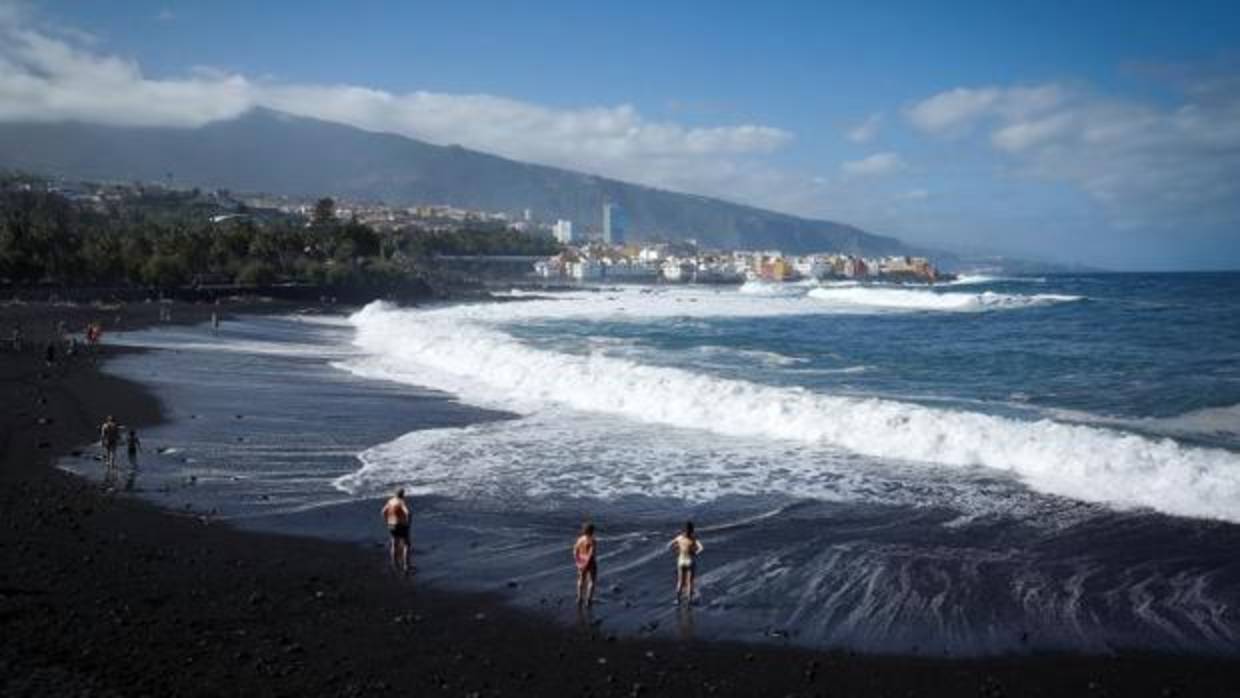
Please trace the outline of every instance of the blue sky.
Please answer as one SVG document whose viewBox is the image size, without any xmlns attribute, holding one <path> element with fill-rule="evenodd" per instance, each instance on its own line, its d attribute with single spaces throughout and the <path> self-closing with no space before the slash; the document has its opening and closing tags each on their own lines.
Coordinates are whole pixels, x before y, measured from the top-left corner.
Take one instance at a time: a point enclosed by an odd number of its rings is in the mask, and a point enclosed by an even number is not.
<svg viewBox="0 0 1240 698">
<path fill-rule="evenodd" d="M 665 187 L 713 195 L 808 216 L 832 218 L 916 242 L 1129 269 L 1240 268 L 1240 78 L 1240 3 L 1042 2 L 527 3 L 303 2 L 231 2 L 19 3 L 0 1 L 0 28 L 18 38 L 0 56 L 25 82 L 0 87 L 0 103 L 23 96 L 21 108 L 0 109 L 0 117 L 193 125 L 262 105 Z"/>
</svg>

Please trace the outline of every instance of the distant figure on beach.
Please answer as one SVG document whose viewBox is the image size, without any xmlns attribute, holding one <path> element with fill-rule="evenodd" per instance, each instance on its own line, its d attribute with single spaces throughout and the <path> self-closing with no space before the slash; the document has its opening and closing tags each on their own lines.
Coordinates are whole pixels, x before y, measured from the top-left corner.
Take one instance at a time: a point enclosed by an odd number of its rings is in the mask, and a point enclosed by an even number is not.
<svg viewBox="0 0 1240 698">
<path fill-rule="evenodd" d="M 138 469 L 138 454 L 141 449 L 141 443 L 137 431 L 131 427 L 127 432 L 126 440 L 129 469 L 125 483 L 125 488 L 128 492 L 133 489 Z"/>
<path fill-rule="evenodd" d="M 100 427 L 100 438 L 101 444 L 104 449 L 104 462 L 107 473 L 111 473 L 116 464 L 115 462 L 116 450 L 119 444 L 120 436 L 119 427 L 110 414 Z"/>
<path fill-rule="evenodd" d="M 592 523 L 585 523 L 582 528 L 581 533 L 574 545 L 573 552 L 577 573 L 577 592 L 576 601 L 579 607 L 584 603 L 588 606 L 593 604 L 597 575 L 595 528 Z"/>
<path fill-rule="evenodd" d="M 137 467 L 138 452 L 141 450 L 141 443 L 136 429 L 130 428 L 127 432 L 127 437 L 126 439 L 128 460 L 131 467 Z"/>
<path fill-rule="evenodd" d="M 218 315 L 216 312 L 212 312 L 211 317 L 211 321 L 212 329 L 218 331 L 220 324 Z"/>
<path fill-rule="evenodd" d="M 45 352 L 45 362 L 47 367 L 51 367 L 54 366 L 56 358 L 56 346 L 54 340 L 49 340 L 46 345 Z"/>
<path fill-rule="evenodd" d="M 20 323 L 14 323 L 11 334 L 11 338 L 12 350 L 15 352 L 22 352 L 23 336 L 23 331 Z"/>
<path fill-rule="evenodd" d="M 394 568 L 405 573 L 410 572 L 410 511 L 404 500 L 405 490 L 401 487 L 386 503 L 382 510 L 382 515 L 388 527 L 391 539 L 391 562 Z"/>
<path fill-rule="evenodd" d="M 681 533 L 672 540 L 668 547 L 675 550 L 677 554 L 677 561 L 676 602 L 679 606 L 683 594 L 692 604 L 694 587 L 696 560 L 697 555 L 701 553 L 703 549 L 701 542 L 695 537 L 693 521 L 687 521 Z"/>
</svg>

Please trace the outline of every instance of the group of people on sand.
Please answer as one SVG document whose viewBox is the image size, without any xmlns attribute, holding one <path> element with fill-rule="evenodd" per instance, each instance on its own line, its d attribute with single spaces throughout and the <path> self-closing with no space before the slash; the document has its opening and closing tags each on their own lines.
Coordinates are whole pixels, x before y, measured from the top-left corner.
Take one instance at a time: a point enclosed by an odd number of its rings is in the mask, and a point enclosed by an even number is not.
<svg viewBox="0 0 1240 698">
<path fill-rule="evenodd" d="M 391 563 L 394 569 L 405 574 L 412 573 L 410 533 L 411 513 L 405 498 L 405 489 L 399 488 L 384 504 L 380 512 L 389 531 Z M 696 535 L 693 521 L 686 521 L 682 529 L 666 546 L 676 554 L 675 604 L 693 603 L 697 558 L 703 550 L 703 545 Z M 585 522 L 572 548 L 572 553 L 577 573 L 576 602 L 579 606 L 593 606 L 598 572 L 598 545 L 594 523 Z"/>
<path fill-rule="evenodd" d="M 119 469 L 116 458 L 116 454 L 121 442 L 121 427 L 115 420 L 112 415 L 108 415 L 100 427 L 100 443 L 104 452 L 103 460 L 105 469 L 104 482 L 109 485 L 114 481 Z M 138 464 L 138 454 L 141 449 L 141 442 L 136 429 L 131 427 L 125 430 L 125 442 L 130 470 L 130 475 L 126 486 L 131 488 Z"/>
</svg>

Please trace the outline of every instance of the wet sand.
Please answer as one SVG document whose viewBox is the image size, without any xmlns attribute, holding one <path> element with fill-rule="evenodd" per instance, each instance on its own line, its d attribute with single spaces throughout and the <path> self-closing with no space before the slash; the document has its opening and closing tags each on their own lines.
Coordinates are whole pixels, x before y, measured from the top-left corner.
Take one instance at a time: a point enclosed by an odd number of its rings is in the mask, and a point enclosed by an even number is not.
<svg viewBox="0 0 1240 698">
<path fill-rule="evenodd" d="M 1237 659 L 1163 655 L 1079 656 L 1060 655 L 962 659 L 862 655 L 767 646 L 616 638 L 597 630 L 587 617 L 573 629 L 507 606 L 494 596 L 445 592 L 386 573 L 384 555 L 372 548 L 300 537 L 241 532 L 199 517 L 164 511 L 54 469 L 53 460 L 96 440 L 97 425 L 108 412 L 140 428 L 160 420 L 161 405 L 137 385 L 100 373 L 86 356 L 45 368 L 41 348 L 59 318 L 75 329 L 95 317 L 112 329 L 117 311 L 35 304 L 0 306 L 0 338 L 6 339 L 13 320 L 22 320 L 28 344 L 23 354 L 0 350 L 0 446 L 0 695 L 358 695 L 398 690 L 418 695 L 736 695 L 1231 696 L 1240 673 Z M 129 305 L 119 312 L 124 326 L 134 327 L 159 321 L 155 304 Z M 205 321 L 215 307 L 176 305 L 172 315 L 176 321 Z M 219 311 L 254 310 L 254 306 L 234 306 Z"/>
</svg>

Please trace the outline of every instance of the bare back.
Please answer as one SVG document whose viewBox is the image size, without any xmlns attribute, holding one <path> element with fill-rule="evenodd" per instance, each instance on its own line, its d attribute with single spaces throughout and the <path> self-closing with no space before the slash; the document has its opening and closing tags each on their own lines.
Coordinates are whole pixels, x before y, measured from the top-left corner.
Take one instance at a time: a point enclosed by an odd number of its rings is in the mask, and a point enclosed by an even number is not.
<svg viewBox="0 0 1240 698">
<path fill-rule="evenodd" d="M 408 523 L 410 514 L 406 504 L 401 498 L 393 497 L 387 501 L 382 511 L 382 515 L 389 526 L 393 526 Z"/>
<path fill-rule="evenodd" d="M 695 537 L 691 537 L 682 533 L 675 538 L 669 546 L 675 550 L 679 559 L 683 561 L 687 560 L 691 560 L 702 551 L 702 544 Z"/>
</svg>

